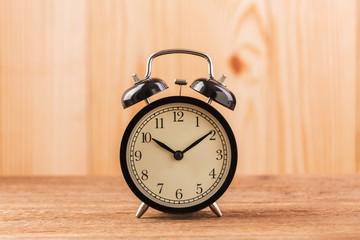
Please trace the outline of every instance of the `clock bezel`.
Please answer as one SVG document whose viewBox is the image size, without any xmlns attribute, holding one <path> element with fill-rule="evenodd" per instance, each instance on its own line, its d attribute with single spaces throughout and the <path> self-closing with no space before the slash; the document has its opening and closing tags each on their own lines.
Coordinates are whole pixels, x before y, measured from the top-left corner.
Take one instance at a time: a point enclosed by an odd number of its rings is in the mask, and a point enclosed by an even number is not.
<svg viewBox="0 0 360 240">
<path fill-rule="evenodd" d="M 223 195 L 230 185 L 235 174 L 237 163 L 237 147 L 235 137 L 230 126 L 224 117 L 212 106 L 198 99 L 185 96 L 172 96 L 170 97 L 166 97 L 153 102 L 143 108 L 132 118 L 125 131 L 121 142 L 120 151 L 120 163 L 123 175 L 128 185 L 134 194 L 143 202 L 153 208 L 168 213 L 186 213 L 198 211 L 212 204 Z M 220 187 L 211 197 L 200 203 L 189 207 L 171 207 L 160 204 L 152 200 L 140 191 L 130 176 L 130 170 L 127 164 L 127 146 L 128 146 L 131 133 L 136 125 L 144 115 L 156 108 L 169 103 L 185 103 L 193 105 L 203 109 L 210 113 L 214 117 L 217 119 L 224 129 L 229 141 L 231 155 L 229 171 L 223 183 Z"/>
</svg>

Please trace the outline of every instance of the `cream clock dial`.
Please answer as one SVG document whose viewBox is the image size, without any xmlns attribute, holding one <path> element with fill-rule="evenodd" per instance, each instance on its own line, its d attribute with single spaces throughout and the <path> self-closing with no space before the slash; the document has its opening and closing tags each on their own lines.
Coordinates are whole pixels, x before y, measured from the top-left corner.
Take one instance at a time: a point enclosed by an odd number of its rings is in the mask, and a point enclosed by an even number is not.
<svg viewBox="0 0 360 240">
<path fill-rule="evenodd" d="M 208 206 L 217 200 L 227 189 L 235 173 L 237 158 L 236 142 L 228 123 L 220 113 L 208 104 L 194 98 L 177 96 L 160 99 L 148 105 L 133 118 L 125 131 L 121 145 L 120 154 L 121 165 L 124 176 L 131 189 L 143 202 L 152 207 L 159 210 L 172 213 L 180 213 L 196 211 Z"/>
</svg>

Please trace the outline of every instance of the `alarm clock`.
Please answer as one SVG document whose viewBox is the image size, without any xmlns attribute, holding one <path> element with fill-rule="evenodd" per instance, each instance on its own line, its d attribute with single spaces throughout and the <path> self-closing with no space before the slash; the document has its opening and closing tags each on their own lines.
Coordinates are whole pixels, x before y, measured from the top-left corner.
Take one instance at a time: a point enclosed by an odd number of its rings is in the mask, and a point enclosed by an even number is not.
<svg viewBox="0 0 360 240">
<path fill-rule="evenodd" d="M 213 74 L 213 65 L 210 57 L 202 52 L 183 49 L 169 49 L 156 52 L 148 58 L 145 77 L 141 80 L 136 73 L 132 75 L 136 83 L 122 95 L 122 106 L 127 108 L 141 101 L 146 101 L 147 105 L 136 114 L 129 123 L 124 132 L 120 148 L 120 163 L 123 175 L 128 185 L 132 191 L 142 202 L 136 214 L 139 219 L 149 207 L 168 213 L 189 213 L 208 207 L 219 217 L 223 216 L 216 202 L 228 188 L 234 176 L 237 163 L 237 144 L 232 130 L 226 119 L 210 104 L 214 101 L 229 109 L 234 110 L 236 103 L 235 95 L 225 87 L 225 74 L 216 80 Z M 168 96 L 152 102 L 148 98 L 168 88 L 169 87 L 163 80 L 156 78 L 151 78 L 151 66 L 154 58 L 168 54 L 189 54 L 199 56 L 208 60 L 209 77 L 196 79 L 189 87 L 208 98 L 206 102 L 195 98 L 181 95 L 181 87 L 187 85 L 187 80 L 175 79 L 175 84 L 180 86 L 179 96 Z"/>
</svg>

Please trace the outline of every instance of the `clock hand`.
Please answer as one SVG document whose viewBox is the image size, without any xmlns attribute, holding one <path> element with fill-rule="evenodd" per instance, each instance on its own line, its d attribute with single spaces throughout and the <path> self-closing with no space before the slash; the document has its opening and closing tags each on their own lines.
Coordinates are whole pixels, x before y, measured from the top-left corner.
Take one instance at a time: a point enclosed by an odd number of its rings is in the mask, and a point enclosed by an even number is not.
<svg viewBox="0 0 360 240">
<path fill-rule="evenodd" d="M 181 152 L 183 153 L 183 154 L 198 144 L 210 134 L 212 134 L 210 133 L 214 130 L 210 130 L 209 132 L 194 142 Z"/>
<path fill-rule="evenodd" d="M 176 152 L 173 150 L 169 147 L 163 143 L 153 138 L 151 139 L 161 147 L 165 149 L 174 154 Z"/>
</svg>

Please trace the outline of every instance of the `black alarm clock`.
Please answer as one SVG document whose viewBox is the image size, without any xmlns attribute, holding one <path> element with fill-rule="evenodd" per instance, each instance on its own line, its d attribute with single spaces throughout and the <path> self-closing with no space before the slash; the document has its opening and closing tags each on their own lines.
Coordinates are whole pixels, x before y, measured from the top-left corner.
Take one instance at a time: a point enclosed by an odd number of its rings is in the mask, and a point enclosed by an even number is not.
<svg viewBox="0 0 360 240">
<path fill-rule="evenodd" d="M 120 148 L 120 163 L 123 175 L 128 185 L 132 191 L 142 202 L 136 214 L 139 219 L 149 207 L 168 213 L 187 213 L 197 211 L 209 206 L 219 218 L 222 214 L 216 202 L 228 188 L 234 176 L 237 163 L 237 147 L 235 137 L 226 119 L 210 104 L 214 101 L 227 108 L 233 110 L 236 104 L 235 96 L 224 86 L 225 74 L 218 81 L 214 78 L 211 58 L 206 54 L 196 51 L 181 49 L 170 49 L 157 52 L 151 55 L 147 62 L 146 76 L 141 80 L 136 74 L 132 74 L 136 84 L 123 94 L 122 99 L 123 108 L 127 108 L 141 101 L 146 101 L 147 105 L 136 114 L 125 129 Z M 175 79 L 175 84 L 181 85 L 179 96 L 169 96 L 150 103 L 149 97 L 168 88 L 167 84 L 162 80 L 150 77 L 152 60 L 158 56 L 175 53 L 190 54 L 202 57 L 208 61 L 209 71 L 209 78 L 201 78 L 194 81 L 189 87 L 209 98 L 206 102 L 191 97 L 181 96 L 181 87 L 187 84 L 186 80 Z"/>
</svg>

